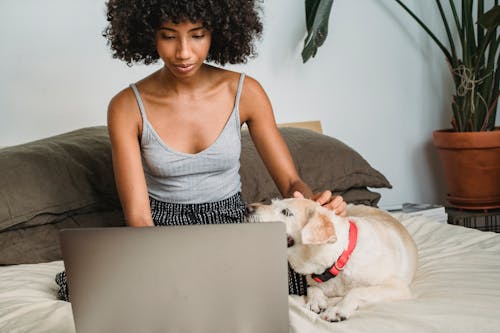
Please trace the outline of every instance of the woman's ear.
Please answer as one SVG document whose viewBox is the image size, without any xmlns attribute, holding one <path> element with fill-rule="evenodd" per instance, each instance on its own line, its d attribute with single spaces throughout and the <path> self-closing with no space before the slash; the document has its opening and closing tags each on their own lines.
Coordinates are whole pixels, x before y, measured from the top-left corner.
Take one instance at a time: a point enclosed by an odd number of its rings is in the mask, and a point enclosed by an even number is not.
<svg viewBox="0 0 500 333">
<path fill-rule="evenodd" d="M 306 224 L 303 228 L 301 232 L 302 244 L 307 245 L 317 245 L 324 244 L 329 242 L 334 243 L 337 239 L 334 225 L 328 216 L 315 211 L 310 216 Z"/>
</svg>

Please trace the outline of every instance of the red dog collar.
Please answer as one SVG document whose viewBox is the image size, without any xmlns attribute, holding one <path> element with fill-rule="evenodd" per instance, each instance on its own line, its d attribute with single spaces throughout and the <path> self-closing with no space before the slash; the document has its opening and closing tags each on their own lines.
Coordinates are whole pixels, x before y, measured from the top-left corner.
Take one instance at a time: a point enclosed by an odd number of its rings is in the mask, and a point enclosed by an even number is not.
<svg viewBox="0 0 500 333">
<path fill-rule="evenodd" d="M 349 231 L 349 241 L 347 249 L 344 251 L 333 265 L 323 273 L 319 275 L 317 274 L 312 274 L 313 280 L 320 283 L 325 282 L 338 275 L 342 271 L 348 260 L 351 254 L 356 246 L 357 240 L 357 234 L 358 232 L 356 224 L 351 220 L 349 222 L 350 226 Z"/>
</svg>

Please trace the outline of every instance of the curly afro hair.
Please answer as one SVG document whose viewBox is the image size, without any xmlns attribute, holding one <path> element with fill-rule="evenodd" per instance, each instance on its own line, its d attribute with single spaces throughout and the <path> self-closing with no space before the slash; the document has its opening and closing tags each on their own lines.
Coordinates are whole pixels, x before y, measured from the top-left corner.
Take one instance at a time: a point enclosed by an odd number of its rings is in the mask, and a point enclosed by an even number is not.
<svg viewBox="0 0 500 333">
<path fill-rule="evenodd" d="M 201 21 L 206 29 L 211 32 L 211 45 L 206 61 L 212 61 L 221 65 L 245 63 L 248 57 L 255 57 L 254 39 L 260 38 L 262 31 L 262 24 L 257 11 L 259 11 L 258 0 L 116 0 L 108 0 L 107 5 L 107 19 L 109 23 L 103 33 L 113 52 L 113 57 L 123 60 L 130 66 L 134 63 L 141 63 L 148 64 L 155 63 L 159 58 L 155 43 L 155 36 L 156 32 L 164 22 L 169 21 L 176 23 L 187 20 L 194 22 Z"/>
</svg>

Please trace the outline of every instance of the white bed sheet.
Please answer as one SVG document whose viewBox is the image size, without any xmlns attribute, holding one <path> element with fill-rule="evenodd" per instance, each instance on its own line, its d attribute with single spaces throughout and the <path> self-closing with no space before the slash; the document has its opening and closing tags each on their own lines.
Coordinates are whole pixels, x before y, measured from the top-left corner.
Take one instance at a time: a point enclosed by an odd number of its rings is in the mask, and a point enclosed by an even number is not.
<svg viewBox="0 0 500 333">
<path fill-rule="evenodd" d="M 397 216 L 414 237 L 419 249 L 419 263 L 417 275 L 411 286 L 415 298 L 411 300 L 381 303 L 362 308 L 346 321 L 338 323 L 329 323 L 322 320 L 317 315 L 300 306 L 303 300 L 299 297 L 290 297 L 290 332 L 312 333 L 334 332 L 338 333 L 359 332 L 500 332 L 500 234 L 480 231 L 442 224 L 420 217 L 409 217 Z M 0 332 L 40 332 L 61 333 L 74 332 L 74 328 L 70 304 L 56 299 L 57 287 L 54 281 L 54 275 L 63 269 L 63 263 L 59 261 L 43 264 L 0 267 Z"/>
</svg>

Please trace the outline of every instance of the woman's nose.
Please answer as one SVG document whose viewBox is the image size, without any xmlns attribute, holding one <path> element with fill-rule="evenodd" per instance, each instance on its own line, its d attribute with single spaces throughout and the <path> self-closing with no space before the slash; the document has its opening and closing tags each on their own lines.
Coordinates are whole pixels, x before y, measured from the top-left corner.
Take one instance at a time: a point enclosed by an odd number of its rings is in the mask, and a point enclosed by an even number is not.
<svg viewBox="0 0 500 333">
<path fill-rule="evenodd" d="M 177 46 L 176 53 L 176 58 L 181 59 L 189 59 L 191 54 L 191 50 L 187 41 L 181 39 L 178 44 Z"/>
</svg>

